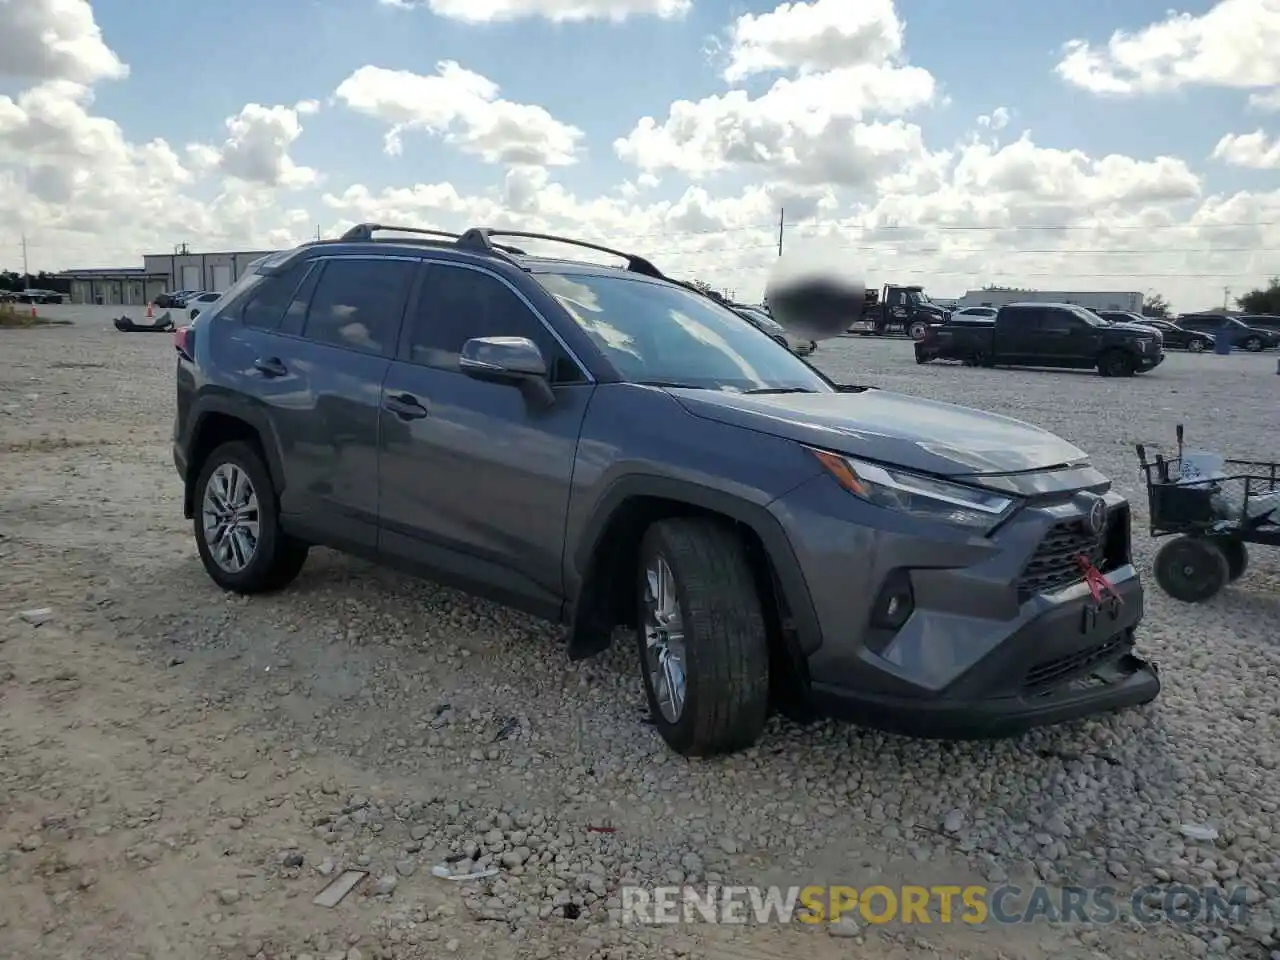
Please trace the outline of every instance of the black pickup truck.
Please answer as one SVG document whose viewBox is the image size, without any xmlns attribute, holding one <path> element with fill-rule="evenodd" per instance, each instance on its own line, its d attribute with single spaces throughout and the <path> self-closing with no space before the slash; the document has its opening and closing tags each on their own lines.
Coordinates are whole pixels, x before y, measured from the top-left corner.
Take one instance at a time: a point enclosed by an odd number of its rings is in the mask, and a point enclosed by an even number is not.
<svg viewBox="0 0 1280 960">
<path fill-rule="evenodd" d="M 1000 307 L 993 321 L 983 323 L 957 322 L 955 317 L 940 325 L 931 326 L 924 339 L 914 343 L 917 364 L 937 359 L 957 360 L 976 366 L 1017 366 L 1095 369 L 1103 376 L 1128 376 L 1153 369 L 1164 360 L 1162 337 L 1155 329 L 1135 324 L 1109 323 L 1092 312 L 1075 304 L 1039 303 L 1015 303 Z"/>
</svg>

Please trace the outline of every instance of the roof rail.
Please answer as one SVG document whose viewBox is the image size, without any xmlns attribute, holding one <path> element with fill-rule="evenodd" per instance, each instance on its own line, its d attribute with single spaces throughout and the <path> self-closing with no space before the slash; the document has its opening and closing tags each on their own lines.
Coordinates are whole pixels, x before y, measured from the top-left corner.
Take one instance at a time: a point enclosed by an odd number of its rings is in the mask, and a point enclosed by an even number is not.
<svg viewBox="0 0 1280 960">
<path fill-rule="evenodd" d="M 532 239 L 561 243 L 593 250 L 615 256 L 625 260 L 629 271 L 659 279 L 667 279 L 663 273 L 647 259 L 608 247 L 585 241 L 554 235 L 530 232 L 489 228 L 470 228 L 457 241 L 457 246 L 463 249 L 485 251 L 504 248 L 493 243 L 492 237 L 496 236 Z"/>
<path fill-rule="evenodd" d="M 455 241 L 455 244 L 464 236 L 455 232 L 437 230 L 425 228 L 406 227 L 368 222 L 359 224 L 349 229 L 340 237 L 338 242 L 368 242 L 374 240 L 373 232 L 388 231 L 442 238 Z M 525 255 L 525 251 L 513 246 L 492 244 L 493 249 L 516 255 Z"/>
</svg>

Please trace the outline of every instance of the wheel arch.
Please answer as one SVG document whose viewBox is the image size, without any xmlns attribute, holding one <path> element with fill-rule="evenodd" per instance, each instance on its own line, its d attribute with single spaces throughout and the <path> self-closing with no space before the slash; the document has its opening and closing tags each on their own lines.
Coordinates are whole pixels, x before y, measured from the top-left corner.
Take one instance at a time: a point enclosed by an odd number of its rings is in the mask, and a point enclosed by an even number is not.
<svg viewBox="0 0 1280 960">
<path fill-rule="evenodd" d="M 184 518 L 191 519 L 194 514 L 195 484 L 207 456 L 224 443 L 238 440 L 252 444 L 264 458 L 277 496 L 284 486 L 284 475 L 278 449 L 268 440 L 272 435 L 266 419 L 251 408 L 215 397 L 208 397 L 197 401 L 191 413 L 192 426 L 187 451 L 187 464 L 184 488 Z"/>
<path fill-rule="evenodd" d="M 771 669 L 787 686 L 779 691 L 788 695 L 808 692 L 807 657 L 822 644 L 820 626 L 803 572 L 779 521 L 763 506 L 725 492 L 684 481 L 650 476 L 629 476 L 616 480 L 602 496 L 585 527 L 572 561 L 581 575 L 570 618 L 569 656 L 578 661 L 609 649 L 614 627 L 634 625 L 634 586 L 637 581 L 640 539 L 653 522 L 674 517 L 702 517 L 717 520 L 732 527 L 743 540 L 769 628 Z"/>
</svg>

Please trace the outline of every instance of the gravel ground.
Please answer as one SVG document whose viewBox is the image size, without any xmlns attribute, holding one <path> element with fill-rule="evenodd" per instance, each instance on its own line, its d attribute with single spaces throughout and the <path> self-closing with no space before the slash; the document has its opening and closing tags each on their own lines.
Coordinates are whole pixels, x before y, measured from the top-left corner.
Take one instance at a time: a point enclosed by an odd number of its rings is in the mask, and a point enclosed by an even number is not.
<svg viewBox="0 0 1280 960">
<path fill-rule="evenodd" d="M 307 960 L 440 957 L 775 958 L 1138 958 L 1219 955 L 1280 960 L 1279 747 L 1280 559 L 1259 548 L 1244 579 L 1201 608 L 1178 605 L 1150 586 L 1140 644 L 1161 667 L 1166 691 L 1152 706 L 996 744 L 930 744 L 827 723 L 801 729 L 775 719 L 758 748 L 728 759 L 692 763 L 670 755 L 644 719 L 641 685 L 625 644 L 595 662 L 567 663 L 559 630 L 445 589 L 319 550 L 289 592 L 252 601 L 221 595 L 199 567 L 171 462 L 172 366 L 169 337 L 114 333 L 105 310 L 65 307 L 74 326 L 0 332 L 0 888 L 0 955 L 28 958 L 262 957 Z M 1152 375 L 1117 382 L 1083 374 L 915 366 L 907 342 L 845 339 L 823 345 L 814 360 L 833 376 L 1019 416 L 1081 444 L 1136 504 L 1138 561 L 1149 570 L 1152 551 L 1132 443 L 1171 441 L 1175 422 L 1223 453 L 1277 457 L 1275 356 L 1175 356 Z M 1108 884 L 1125 891 L 1143 884 L 1246 887 L 1252 904 L 1246 923 L 1072 925 L 619 926 L 609 920 L 621 884 L 706 881 L 742 884 Z M 449 883 L 432 876 L 432 865 L 460 855 L 501 872 L 483 883 Z M 371 873 L 335 910 L 311 904 L 314 893 L 347 867 Z M 18 614 L 45 606 L 53 611 L 38 628 Z M 1186 827 L 1215 829 L 1216 840 L 1188 839 Z"/>
</svg>

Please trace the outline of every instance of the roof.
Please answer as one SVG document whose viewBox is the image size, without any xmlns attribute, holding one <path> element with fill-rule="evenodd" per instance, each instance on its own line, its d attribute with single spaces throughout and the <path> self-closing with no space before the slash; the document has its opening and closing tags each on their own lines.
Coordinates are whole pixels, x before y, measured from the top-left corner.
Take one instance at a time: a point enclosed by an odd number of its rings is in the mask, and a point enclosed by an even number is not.
<svg viewBox="0 0 1280 960">
<path fill-rule="evenodd" d="M 129 278 L 136 277 L 141 278 L 153 276 L 167 276 L 167 273 L 159 273 L 136 267 L 127 267 L 123 268 L 90 268 L 63 270 L 55 275 L 61 277 L 116 277 Z"/>
</svg>

